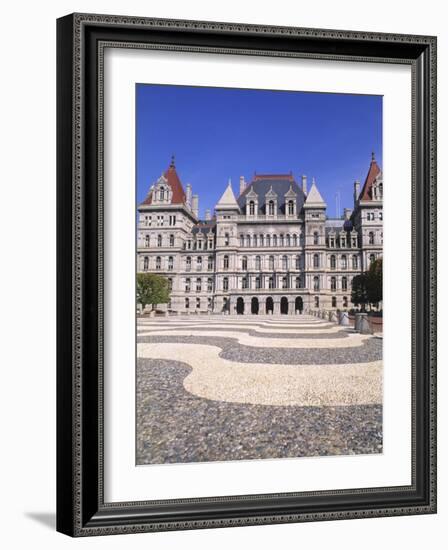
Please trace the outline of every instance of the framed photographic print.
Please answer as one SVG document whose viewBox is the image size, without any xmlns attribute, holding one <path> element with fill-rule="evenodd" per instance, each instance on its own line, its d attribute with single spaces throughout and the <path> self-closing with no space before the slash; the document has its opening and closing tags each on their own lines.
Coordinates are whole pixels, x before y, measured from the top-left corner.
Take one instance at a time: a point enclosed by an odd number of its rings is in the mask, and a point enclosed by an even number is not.
<svg viewBox="0 0 448 550">
<path fill-rule="evenodd" d="M 436 39 L 431 37 L 83 14 L 58 19 L 58 531 L 76 536 L 431 513 L 436 512 L 436 228 Z"/>
</svg>

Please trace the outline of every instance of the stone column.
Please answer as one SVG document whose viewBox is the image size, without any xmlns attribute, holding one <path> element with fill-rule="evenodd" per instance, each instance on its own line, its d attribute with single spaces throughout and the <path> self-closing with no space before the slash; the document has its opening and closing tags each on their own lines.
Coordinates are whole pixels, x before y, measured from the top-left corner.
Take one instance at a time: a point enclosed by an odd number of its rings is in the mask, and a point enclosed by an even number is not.
<svg viewBox="0 0 448 550">
<path fill-rule="evenodd" d="M 288 302 L 288 315 L 295 315 L 295 300 L 291 300 L 289 301 Z"/>
</svg>

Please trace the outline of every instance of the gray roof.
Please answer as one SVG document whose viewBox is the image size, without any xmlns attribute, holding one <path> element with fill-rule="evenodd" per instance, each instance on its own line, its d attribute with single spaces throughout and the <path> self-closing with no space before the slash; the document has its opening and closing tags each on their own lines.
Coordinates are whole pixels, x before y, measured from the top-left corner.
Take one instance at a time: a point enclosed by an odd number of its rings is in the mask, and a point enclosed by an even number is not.
<svg viewBox="0 0 448 550">
<path fill-rule="evenodd" d="M 214 219 L 207 221 L 201 221 L 196 225 L 192 228 L 192 234 L 194 235 L 200 233 L 205 234 L 209 234 L 210 232 L 214 233 L 216 226 L 216 221 L 217 220 Z"/>
<path fill-rule="evenodd" d="M 299 213 L 302 209 L 305 198 L 303 191 L 295 181 L 292 176 L 287 176 L 281 175 L 277 176 L 273 175 L 266 176 L 256 175 L 254 179 L 246 188 L 242 194 L 238 197 L 237 201 L 243 213 L 245 213 L 246 201 L 246 196 L 252 189 L 258 196 L 258 214 L 266 214 L 266 200 L 265 196 L 271 188 L 277 195 L 277 199 L 278 213 L 285 214 L 285 195 L 291 187 L 296 194 L 296 212 Z"/>
<path fill-rule="evenodd" d="M 325 222 L 325 231 L 327 236 L 332 230 L 337 233 L 342 230 L 347 231 L 352 231 L 353 227 L 351 220 L 347 220 L 336 218 L 327 218 Z"/>
</svg>

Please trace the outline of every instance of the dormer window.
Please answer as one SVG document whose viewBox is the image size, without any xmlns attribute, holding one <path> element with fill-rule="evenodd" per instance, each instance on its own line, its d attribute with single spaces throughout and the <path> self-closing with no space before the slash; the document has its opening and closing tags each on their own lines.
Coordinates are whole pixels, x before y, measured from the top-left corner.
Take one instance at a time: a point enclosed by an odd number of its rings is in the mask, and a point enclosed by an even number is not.
<svg viewBox="0 0 448 550">
<path fill-rule="evenodd" d="M 249 213 L 252 217 L 255 213 L 255 205 L 254 201 L 250 201 L 249 204 Z"/>
<path fill-rule="evenodd" d="M 275 208 L 275 204 L 273 200 L 270 200 L 268 203 L 268 215 L 274 215 Z"/>
<path fill-rule="evenodd" d="M 294 215 L 294 201 L 290 200 L 288 202 L 288 215 Z"/>
</svg>

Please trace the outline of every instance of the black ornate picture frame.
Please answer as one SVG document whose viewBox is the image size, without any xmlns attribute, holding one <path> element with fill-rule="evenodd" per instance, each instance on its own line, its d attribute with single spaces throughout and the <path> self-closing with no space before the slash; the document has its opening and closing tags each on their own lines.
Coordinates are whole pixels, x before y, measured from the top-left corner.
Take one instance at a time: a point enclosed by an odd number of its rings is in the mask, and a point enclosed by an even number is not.
<svg viewBox="0 0 448 550">
<path fill-rule="evenodd" d="M 71 536 L 82 536 L 187 529 L 435 513 L 436 509 L 436 37 L 222 23 L 84 14 L 72 14 L 57 21 L 57 158 L 58 301 L 57 432 L 57 530 Z M 412 70 L 412 207 L 412 381 L 412 484 L 408 486 L 272 494 L 223 496 L 160 501 L 152 501 L 150 493 L 146 501 L 110 503 L 104 501 L 103 459 L 103 304 L 103 76 L 104 49 L 111 45 L 122 48 L 149 48 L 163 50 L 348 61 L 408 64 Z"/>
</svg>

